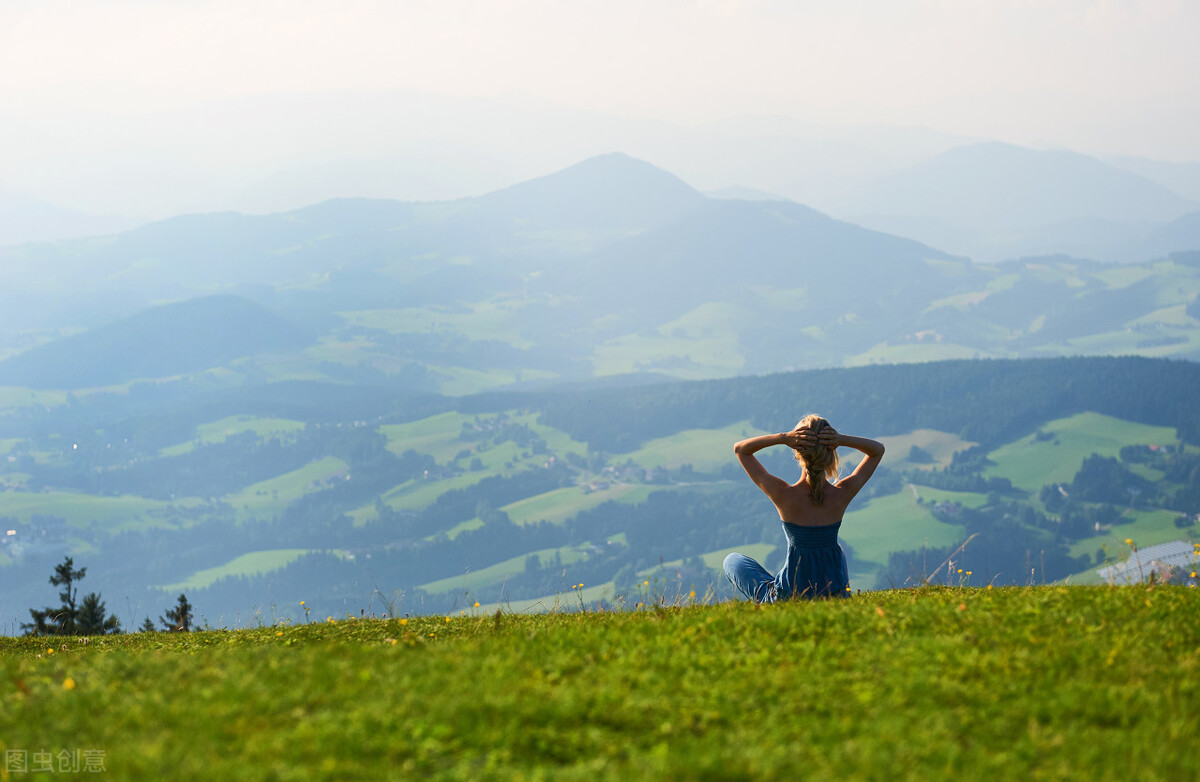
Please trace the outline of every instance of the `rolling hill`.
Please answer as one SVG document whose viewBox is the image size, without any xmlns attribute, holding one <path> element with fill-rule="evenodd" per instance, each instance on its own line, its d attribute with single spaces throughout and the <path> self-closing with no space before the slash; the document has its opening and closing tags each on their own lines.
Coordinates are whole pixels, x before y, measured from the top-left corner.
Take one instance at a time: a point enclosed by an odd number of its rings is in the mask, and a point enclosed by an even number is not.
<svg viewBox="0 0 1200 782">
<path fill-rule="evenodd" d="M 927 575 L 969 536 L 978 535 L 963 560 L 986 582 L 1027 583 L 1032 560 L 1039 581 L 1086 580 L 1130 538 L 1143 545 L 1193 537 L 1200 499 L 1191 482 L 1200 453 L 1200 420 L 1193 399 L 1200 369 L 1195 363 L 1137 358 L 1078 358 L 1034 361 L 962 361 L 793 372 L 760 377 L 615 388 L 588 387 L 459 397 L 413 396 L 363 382 L 289 382 L 215 386 L 202 378 L 146 383 L 76 395 L 9 393 L 0 426 L 0 515 L 14 534 L 0 539 L 0 585 L 15 622 L 20 606 L 44 587 L 44 572 L 64 552 L 77 552 L 101 592 L 130 596 L 130 607 L 149 605 L 182 583 L 207 616 L 251 616 L 278 596 L 302 594 L 314 610 L 328 614 L 386 599 L 413 613 L 452 611 L 476 602 L 534 602 L 583 582 L 585 600 L 611 599 L 645 580 L 725 590 L 714 568 L 731 548 L 748 549 L 772 564 L 781 535 L 774 514 L 731 457 L 731 442 L 757 432 L 785 429 L 809 409 L 827 414 L 841 430 L 879 437 L 889 446 L 884 465 L 848 513 L 842 533 L 856 587 L 906 583 Z M 795 464 L 783 452 L 763 454 L 770 469 L 791 476 Z"/>
<path fill-rule="evenodd" d="M 0 384 L 36 388 L 80 388 L 117 385 L 141 378 L 159 378 L 224 366 L 241 357 L 264 353 L 292 350 L 307 343 L 310 338 L 301 329 L 245 299 L 232 296 L 212 296 L 153 308 L 113 323 L 47 343 L 0 362 Z"/>
</svg>

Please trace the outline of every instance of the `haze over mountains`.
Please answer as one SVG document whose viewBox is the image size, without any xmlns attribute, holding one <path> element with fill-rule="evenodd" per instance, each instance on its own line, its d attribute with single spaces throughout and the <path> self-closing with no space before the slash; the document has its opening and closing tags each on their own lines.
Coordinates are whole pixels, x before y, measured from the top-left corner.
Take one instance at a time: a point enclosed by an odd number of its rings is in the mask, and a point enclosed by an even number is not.
<svg viewBox="0 0 1200 782">
<path fill-rule="evenodd" d="M 1123 353 L 1185 357 L 1200 355 L 1200 267 L 1190 238 L 1197 221 L 1186 215 L 1156 234 L 1156 261 L 1115 266 L 1062 257 L 983 265 L 921 242 L 854 225 L 792 201 L 708 198 L 669 171 L 616 152 L 481 196 L 442 203 L 342 198 L 275 215 L 216 213 L 178 216 L 111 236 L 0 249 L 0 329 L 9 361 L 0 361 L 0 384 L 87 388 L 217 369 L 224 383 L 300 377 L 337 379 L 355 371 L 419 392 L 464 393 L 515 384 L 560 382 L 610 376 L 709 378 L 803 367 L 957 358 Z M 199 299 L 186 320 L 221 317 L 214 294 L 241 297 L 240 312 L 262 311 L 228 344 L 190 345 L 198 358 L 186 366 L 146 359 L 164 354 L 145 329 L 120 321 L 165 303 Z M 1185 201 L 1155 185 L 1074 155 L 1060 169 L 1086 173 L 1045 196 L 1041 208 L 1069 218 L 1072 208 L 1053 206 L 1075 186 L 1097 191 L 1116 181 L 1139 195 L 1139 218 L 1160 210 L 1187 208 Z M 96 361 L 97 343 L 68 335 L 110 327 L 126 336 L 94 338 L 121 351 L 106 353 L 104 374 L 74 371 Z M 912 184 L 914 210 L 954 207 L 952 198 Z M 999 155 L 1009 162 L 1028 159 L 1025 150 L 965 147 L 956 156 Z M 1115 191 L 1090 197 L 1111 214 L 1129 204 Z M 178 309 L 154 314 L 158 334 L 185 333 L 163 325 Z M 1013 210 L 1013 221 L 1032 226 L 1037 209 Z M 282 318 L 307 337 L 279 339 L 287 330 L 270 318 Z M 1008 176 L 1026 186 L 1036 173 L 1025 170 Z M 210 342 L 225 341 L 218 329 L 208 329 Z M 981 220 L 990 213 L 958 209 Z"/>
<path fill-rule="evenodd" d="M 403 91 L 376 93 L 334 92 L 255 98 L 253 123 L 246 123 L 247 101 L 231 100 L 145 116 L 89 115 L 78 119 L 91 133 L 68 144 L 17 119 L 0 127 L 0 140 L 18 149 L 60 144 L 52 157 L 24 156 L 0 164 L 0 175 L 10 188 L 78 212 L 124 214 L 141 221 L 189 212 L 232 211 L 267 213 L 293 210 L 334 197 L 380 197 L 416 201 L 436 201 L 483 194 L 564 168 L 597 154 L 619 150 L 667 169 L 703 191 L 737 186 L 778 194 L 831 215 L 926 243 L 948 252 L 989 262 L 1035 254 L 1064 254 L 1104 261 L 1148 261 L 1143 242 L 1172 220 L 1200 208 L 1200 165 L 1126 158 L 1102 161 L 1065 151 L 1037 151 L 915 128 L 875 126 L 835 127 L 777 117 L 744 117 L 695 126 L 623 118 L 571 109 L 519 95 L 502 98 L 455 98 Z M 80 235 L 78 215 L 65 214 L 58 230 L 42 221 L 6 221 L 0 245 Z M 125 227 L 110 220 L 94 222 L 106 232 Z M 53 159 L 53 172 L 34 165 L 38 159 Z"/>
<path fill-rule="evenodd" d="M 607 599 L 641 578 L 691 579 L 704 590 L 728 547 L 751 545 L 767 559 L 779 528 L 729 456 L 730 442 L 814 408 L 888 439 L 890 458 L 848 533 L 856 584 L 902 583 L 920 558 L 914 538 L 946 554 L 977 529 L 987 531 L 982 568 L 1020 584 L 1031 551 L 1044 551 L 1043 578 L 1088 573 L 1101 540 L 1121 540 L 1125 522 L 1162 541 L 1199 508 L 1187 484 L 1197 430 L 1191 391 L 1200 350 L 1200 253 L 1190 241 L 1195 212 L 1165 224 L 1152 259 L 1115 264 L 1058 255 L 988 264 L 759 191 L 705 194 L 673 172 L 623 153 L 606 153 L 484 195 L 448 201 L 339 198 L 269 215 L 220 212 L 174 216 L 113 235 L 0 247 L 0 515 L 9 531 L 0 550 L 0 591 L 29 603 L 63 551 L 85 552 L 106 594 L 129 595 L 128 626 L 165 593 L 184 591 L 226 616 L 287 596 L 333 614 L 366 607 L 380 589 L 414 596 L 404 611 L 456 611 L 465 600 L 537 599 L 560 588 L 566 573 Z M 1146 215 L 1188 205 L 1145 180 L 1067 155 L 1061 181 L 1038 207 L 1070 220 L 1071 187 L 1091 188 L 1093 209 Z M 1045 499 L 1109 484 L 1083 467 L 1122 455 L 1119 492 L 1144 485 L 1125 473 L 1151 458 L 1165 480 L 1150 509 L 1126 498 L 1078 501 L 1052 518 Z M 1042 154 L 975 144 L 953 154 L 1012 157 L 992 170 L 1027 188 L 1033 175 L 1016 164 Z M 990 213 L 955 204 L 914 174 L 912 211 L 944 207 L 981 221 Z M 938 361 L 947 359 L 1079 356 L 1107 356 L 1053 361 Z M 1014 224 L 1035 225 L 1037 210 L 1012 209 Z"/>
</svg>

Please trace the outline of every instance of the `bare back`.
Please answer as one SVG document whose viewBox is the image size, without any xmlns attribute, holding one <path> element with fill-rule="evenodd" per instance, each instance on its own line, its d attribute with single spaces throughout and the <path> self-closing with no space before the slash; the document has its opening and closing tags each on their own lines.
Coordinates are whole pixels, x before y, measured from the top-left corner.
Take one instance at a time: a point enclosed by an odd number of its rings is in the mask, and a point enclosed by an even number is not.
<svg viewBox="0 0 1200 782">
<path fill-rule="evenodd" d="M 782 480 L 769 491 L 765 487 L 761 487 L 775 506 L 781 521 L 802 526 L 826 526 L 840 522 L 853 495 L 837 484 L 825 483 L 823 503 L 817 506 L 811 495 L 811 488 L 807 476 L 793 484 L 788 484 Z"/>
</svg>

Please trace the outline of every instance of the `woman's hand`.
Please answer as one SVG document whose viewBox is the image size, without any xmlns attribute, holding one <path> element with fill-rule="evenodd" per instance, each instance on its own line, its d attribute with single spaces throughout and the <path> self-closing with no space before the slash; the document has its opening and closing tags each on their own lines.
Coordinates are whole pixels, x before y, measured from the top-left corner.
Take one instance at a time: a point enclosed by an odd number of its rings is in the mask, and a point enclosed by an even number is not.
<svg viewBox="0 0 1200 782">
<path fill-rule="evenodd" d="M 819 445 L 829 448 L 838 448 L 840 435 L 832 426 L 827 426 L 816 432 L 808 425 L 791 431 L 783 435 L 784 443 L 794 449 L 798 449 L 802 447 L 813 447 Z"/>
<path fill-rule="evenodd" d="M 782 435 L 783 443 L 795 450 L 805 446 L 809 446 L 816 443 L 816 437 L 808 427 L 804 427 L 795 429 Z"/>
</svg>

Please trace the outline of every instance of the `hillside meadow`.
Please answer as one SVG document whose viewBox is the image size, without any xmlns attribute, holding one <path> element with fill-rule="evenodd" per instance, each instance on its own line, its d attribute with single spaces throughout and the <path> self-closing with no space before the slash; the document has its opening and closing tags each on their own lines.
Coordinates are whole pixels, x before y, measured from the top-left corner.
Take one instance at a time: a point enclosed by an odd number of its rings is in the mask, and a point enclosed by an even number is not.
<svg viewBox="0 0 1200 782">
<path fill-rule="evenodd" d="M 1200 728 L 1200 591 L 1178 587 L 1054 587 L 993 589 L 966 586 L 873 592 L 844 601 L 756 607 L 747 603 L 698 604 L 687 598 L 632 612 L 508 613 L 380 619 L 317 617 L 310 623 L 191 633 L 144 633 L 102 638 L 0 638 L 0 741 L 12 778 L 19 759 L 86 757 L 120 779 L 348 779 L 379 778 L 504 779 L 756 778 L 855 779 L 1193 779 L 1200 773 L 1194 738 Z"/>
</svg>

